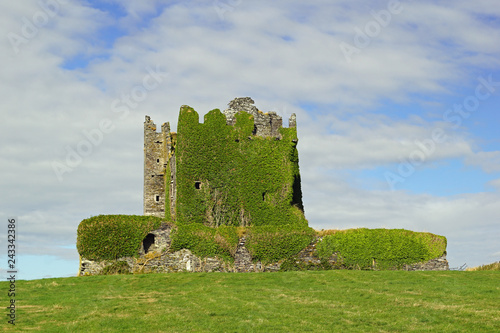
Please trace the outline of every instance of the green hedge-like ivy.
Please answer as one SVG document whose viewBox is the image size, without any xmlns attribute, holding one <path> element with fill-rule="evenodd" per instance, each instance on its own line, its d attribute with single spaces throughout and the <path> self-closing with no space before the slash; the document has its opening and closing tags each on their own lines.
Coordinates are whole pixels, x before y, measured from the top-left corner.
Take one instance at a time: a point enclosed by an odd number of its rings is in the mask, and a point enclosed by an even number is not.
<svg viewBox="0 0 500 333">
<path fill-rule="evenodd" d="M 119 215 L 100 215 L 83 220 L 79 225 L 77 232 L 77 249 L 81 257 L 92 260 L 108 260 L 137 255 L 143 240 L 150 231 L 160 227 L 162 219 L 157 217 L 147 216 Z"/>
<path fill-rule="evenodd" d="M 202 257 L 220 257 L 230 261 L 234 261 L 234 257 L 238 244 L 239 238 L 235 227 L 227 226 L 221 226 L 217 228 L 213 228 L 198 224 L 192 224 L 178 225 L 176 229 L 172 232 L 171 237 L 172 241 L 170 250 L 175 251 L 183 249 L 189 249 L 196 255 Z"/>
<path fill-rule="evenodd" d="M 259 260 L 265 263 L 275 262 L 295 255 L 308 246 L 315 237 L 315 230 L 303 225 L 287 225 L 279 226 L 269 225 L 267 226 L 255 226 L 248 228 L 247 235 L 246 246 L 252 256 L 253 260 Z"/>
<path fill-rule="evenodd" d="M 425 261 L 439 257 L 445 253 L 446 249 L 446 237 L 440 236 L 429 233 L 408 231 L 403 229 L 370 229 L 362 228 L 339 231 L 334 234 L 325 236 L 316 246 L 318 256 L 323 259 L 330 257 L 333 253 L 337 253 L 342 263 L 349 268 L 370 269 L 375 267 L 379 269 L 396 268 L 400 267 L 406 264 L 412 264 Z"/>
<path fill-rule="evenodd" d="M 180 109 L 176 149 L 177 177 L 177 197 L 176 216 L 178 224 L 198 223 L 213 227 L 224 225 L 234 226 L 308 224 L 301 210 L 302 204 L 298 160 L 296 128 L 280 128 L 282 139 L 258 137 L 252 134 L 254 127 L 253 116 L 245 112 L 241 112 L 236 115 L 236 123 L 233 127 L 226 125 L 226 118 L 217 108 L 206 114 L 203 123 L 199 123 L 198 113 L 188 106 Z"/>
</svg>

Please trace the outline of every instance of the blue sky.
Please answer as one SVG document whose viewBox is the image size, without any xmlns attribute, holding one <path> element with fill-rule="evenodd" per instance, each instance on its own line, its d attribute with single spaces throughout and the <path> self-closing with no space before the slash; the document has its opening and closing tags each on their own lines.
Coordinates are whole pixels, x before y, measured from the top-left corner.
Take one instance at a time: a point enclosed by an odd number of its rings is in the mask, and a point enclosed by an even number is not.
<svg viewBox="0 0 500 333">
<path fill-rule="evenodd" d="M 451 267 L 479 265 L 499 260 L 500 162 L 499 112 L 500 100 L 500 12 L 493 0 L 443 2 L 439 1 L 312 1 L 306 5 L 296 0 L 278 1 L 117 1 L 30 0 L 2 4 L 1 25 L 0 111 L 2 115 L 0 157 L 0 219 L 15 215 L 19 220 L 20 278 L 29 279 L 75 275 L 77 271 L 76 230 L 81 219 L 100 214 L 142 214 L 142 124 L 147 114 L 158 124 L 169 121 L 175 131 L 179 106 L 187 104 L 203 114 L 215 108 L 224 109 L 233 97 L 251 96 L 262 111 L 276 111 L 286 119 L 293 113 L 297 113 L 300 162 L 305 209 L 310 225 L 317 229 L 368 227 L 402 228 L 437 233 L 448 237 L 448 257 Z M 6 253 L 0 253 L 0 260 L 6 263 Z M 2 263 L 0 275 L 6 272 Z"/>
</svg>

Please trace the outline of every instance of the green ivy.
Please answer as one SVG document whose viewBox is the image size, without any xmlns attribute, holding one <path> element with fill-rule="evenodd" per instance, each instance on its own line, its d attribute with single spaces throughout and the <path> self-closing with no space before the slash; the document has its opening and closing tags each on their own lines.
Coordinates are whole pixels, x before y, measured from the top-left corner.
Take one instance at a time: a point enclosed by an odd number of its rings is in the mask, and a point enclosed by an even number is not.
<svg viewBox="0 0 500 333">
<path fill-rule="evenodd" d="M 276 262 L 282 259 L 288 258 L 295 255 L 308 246 L 315 237 L 315 230 L 306 226 L 296 225 L 285 225 L 279 226 L 269 225 L 267 226 L 253 226 L 247 229 L 247 234 L 246 247 L 254 260 L 259 260 L 265 263 Z"/>
<path fill-rule="evenodd" d="M 148 216 L 120 215 L 100 215 L 83 220 L 79 225 L 77 231 L 77 249 L 81 257 L 92 260 L 108 260 L 137 255 L 143 240 L 150 231 L 160 227 L 162 219 L 158 217 Z"/>
<path fill-rule="evenodd" d="M 232 262 L 238 245 L 239 238 L 235 227 L 225 226 L 221 226 L 217 228 L 213 228 L 198 224 L 191 224 L 179 225 L 173 231 L 171 235 L 172 242 L 170 247 L 171 251 L 177 251 L 183 249 L 189 249 L 196 255 L 200 257 L 219 257 Z"/>
<path fill-rule="evenodd" d="M 425 261 L 439 257 L 445 253 L 446 247 L 446 237 L 440 236 L 429 233 L 415 232 L 402 229 L 370 229 L 362 228 L 339 231 L 331 235 L 324 236 L 322 240 L 316 246 L 318 256 L 323 259 L 329 258 L 332 254 L 337 253 L 341 263 L 350 268 L 369 269 L 376 268 L 380 269 L 393 268 L 397 268 L 407 264 L 413 264 Z"/>
<path fill-rule="evenodd" d="M 169 221 L 173 221 L 172 216 L 170 201 L 170 174 L 171 172 L 170 167 L 170 163 L 166 163 L 165 174 L 165 178 L 166 176 L 165 183 L 165 200 L 164 215 L 166 220 Z M 169 155 L 165 158 L 169 159 Z"/>
<path fill-rule="evenodd" d="M 180 110 L 176 149 L 177 190 L 176 217 L 179 224 L 197 223 L 213 227 L 224 225 L 233 226 L 307 224 L 303 214 L 298 161 L 296 128 L 280 128 L 281 140 L 272 137 L 264 138 L 253 135 L 254 123 L 253 116 L 245 112 L 241 112 L 235 115 L 236 122 L 235 126 L 226 126 L 226 118 L 217 108 L 206 114 L 203 123 L 199 123 L 198 113 L 191 108 L 185 106 Z"/>
</svg>

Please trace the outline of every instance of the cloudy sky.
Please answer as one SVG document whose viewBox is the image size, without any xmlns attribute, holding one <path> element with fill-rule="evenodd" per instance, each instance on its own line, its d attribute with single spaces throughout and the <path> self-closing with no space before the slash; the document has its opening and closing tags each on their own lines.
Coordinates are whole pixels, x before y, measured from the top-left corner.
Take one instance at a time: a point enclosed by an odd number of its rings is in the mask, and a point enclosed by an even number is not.
<svg viewBox="0 0 500 333">
<path fill-rule="evenodd" d="M 420 1 L 301 1 L 219 0 L 211 1 L 26 0 L 2 2 L 0 14 L 0 120 L 0 201 L 1 235 L 7 234 L 7 218 L 16 216 L 19 279 L 68 276 L 77 274 L 76 228 L 82 219 L 101 214 L 142 214 L 143 136 L 144 115 L 149 115 L 159 125 L 169 120 L 175 131 L 180 105 L 191 105 L 202 115 L 215 108 L 224 109 L 233 97 L 251 96 L 260 110 L 277 112 L 287 120 L 291 113 L 297 113 L 300 161 L 305 209 L 310 225 L 316 229 L 351 228 L 402 228 L 447 236 L 450 267 L 474 266 L 500 260 L 500 115 L 500 8 L 494 0 Z M 7 274 L 6 236 L 0 240 L 1 275 Z"/>
</svg>

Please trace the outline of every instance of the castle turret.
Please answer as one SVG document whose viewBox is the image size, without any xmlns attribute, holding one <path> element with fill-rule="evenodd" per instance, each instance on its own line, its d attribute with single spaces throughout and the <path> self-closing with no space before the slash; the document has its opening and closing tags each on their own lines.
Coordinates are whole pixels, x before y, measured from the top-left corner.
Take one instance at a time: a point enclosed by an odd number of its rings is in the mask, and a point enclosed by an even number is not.
<svg viewBox="0 0 500 333">
<path fill-rule="evenodd" d="M 167 150 L 167 145 L 171 144 L 169 123 L 163 125 L 160 133 L 156 132 L 156 126 L 149 116 L 146 115 L 144 125 L 144 215 L 151 215 L 160 217 L 164 217 L 165 213 L 165 167 L 168 162 Z"/>
</svg>

